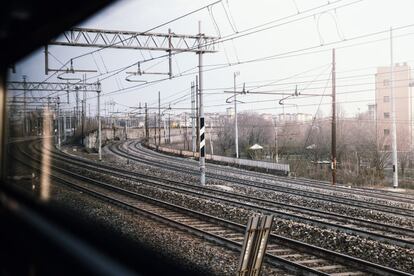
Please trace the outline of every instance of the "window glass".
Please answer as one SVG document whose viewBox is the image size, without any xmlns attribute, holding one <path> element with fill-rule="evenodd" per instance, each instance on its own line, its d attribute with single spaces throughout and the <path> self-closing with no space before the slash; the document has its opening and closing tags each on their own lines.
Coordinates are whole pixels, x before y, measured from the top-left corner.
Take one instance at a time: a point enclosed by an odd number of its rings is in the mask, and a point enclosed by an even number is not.
<svg viewBox="0 0 414 276">
<path fill-rule="evenodd" d="M 144 0 L 140 1 L 119 1 L 109 8 L 53 38 L 8 70 L 7 89 L 7 150 L 6 175 L 9 185 L 54 210 L 64 210 L 92 223 L 101 223 L 114 233 L 126 236 L 135 242 L 155 247 L 162 257 L 174 258 L 191 267 L 204 267 L 214 275 L 235 275 L 248 218 L 258 213 L 273 213 L 276 223 L 272 233 L 408 272 L 412 272 L 414 255 L 403 249 L 400 239 L 413 240 L 413 236 L 407 229 L 413 226 L 412 217 L 401 219 L 413 209 L 414 173 L 412 114 L 404 114 L 405 110 L 411 110 L 409 88 L 396 85 L 407 82 L 406 74 L 395 74 L 398 159 L 401 190 L 394 190 L 390 148 L 390 79 L 388 63 L 389 44 L 382 41 L 388 37 L 389 28 L 384 28 L 384 18 L 372 12 L 381 6 L 384 11 L 393 11 L 388 18 L 395 26 L 396 59 L 409 62 L 407 66 L 395 65 L 395 72 L 414 67 L 414 41 L 410 41 L 407 26 L 399 28 L 397 22 L 411 20 L 413 8 L 401 8 L 392 1 L 345 1 L 292 1 L 283 5 L 281 1 L 215 1 Z M 317 268 L 328 266 L 323 273 L 363 274 L 358 270 L 343 269 L 336 261 L 325 261 L 326 252 L 305 260 L 292 245 L 288 250 L 272 245 L 273 252 L 292 260 Z M 372 228 L 375 244 L 359 234 L 371 220 L 392 224 L 389 232 L 377 225 Z M 234 242 L 218 241 L 212 235 L 188 229 L 190 223 L 212 230 L 216 235 L 235 237 Z M 387 234 L 402 250 L 396 250 L 378 237 Z M 281 275 L 302 273 L 275 270 L 262 275 Z M 33 16 L 16 6 L 15 17 Z M 389 195 L 399 193 L 402 203 Z M 234 228 L 220 220 L 232 221 Z M 400 18 L 394 8 L 406 15 Z M 349 221 L 337 218 L 349 215 Z M 355 233 L 346 230 L 355 227 Z M 210 221 L 205 215 L 214 216 Z"/>
</svg>

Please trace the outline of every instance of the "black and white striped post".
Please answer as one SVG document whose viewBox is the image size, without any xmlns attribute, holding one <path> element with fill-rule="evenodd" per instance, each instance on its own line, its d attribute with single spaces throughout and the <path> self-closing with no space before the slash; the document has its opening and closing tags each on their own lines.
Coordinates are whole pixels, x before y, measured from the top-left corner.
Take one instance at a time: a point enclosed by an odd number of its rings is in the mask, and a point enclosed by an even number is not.
<svg viewBox="0 0 414 276">
<path fill-rule="evenodd" d="M 205 133 L 204 116 L 202 115 L 200 115 L 200 174 L 201 172 L 200 181 L 201 185 L 205 185 Z"/>
<path fill-rule="evenodd" d="M 203 105 L 202 82 L 203 78 L 202 77 L 202 58 L 203 52 L 201 48 L 201 38 L 203 35 L 201 32 L 201 22 L 199 22 L 199 37 L 200 35 L 199 44 L 199 49 L 198 53 L 199 57 L 199 77 L 198 81 L 199 95 L 199 113 L 200 121 L 199 125 L 200 131 L 200 150 L 199 154 L 200 176 L 200 183 L 201 185 L 205 185 L 205 125 Z"/>
</svg>

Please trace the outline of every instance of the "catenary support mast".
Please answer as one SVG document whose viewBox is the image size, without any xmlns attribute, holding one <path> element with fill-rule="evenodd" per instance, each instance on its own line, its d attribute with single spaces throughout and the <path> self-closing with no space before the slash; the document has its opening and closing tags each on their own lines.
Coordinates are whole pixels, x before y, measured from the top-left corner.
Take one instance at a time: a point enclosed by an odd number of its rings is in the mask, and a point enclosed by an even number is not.
<svg viewBox="0 0 414 276">
<path fill-rule="evenodd" d="M 199 90 L 199 103 L 200 121 L 199 125 L 200 131 L 200 155 L 199 159 L 200 169 L 200 183 L 201 185 L 205 185 L 205 128 L 203 100 L 203 61 L 202 56 L 203 58 L 203 52 L 201 48 L 201 39 L 203 35 L 201 32 L 201 21 L 199 21 L 199 38 L 200 36 L 199 45 L 199 53 L 198 51 L 199 59 L 199 77 L 198 82 L 199 82 L 198 86 Z"/>
<path fill-rule="evenodd" d="M 398 167 L 397 144 L 396 121 L 395 105 L 394 84 L 394 72 L 393 67 L 394 69 L 393 58 L 393 42 L 392 27 L 390 30 L 390 73 L 391 107 L 391 116 L 392 122 L 391 133 L 392 139 L 391 143 L 392 149 L 392 157 L 393 179 L 393 187 L 396 188 L 398 187 Z"/>
<path fill-rule="evenodd" d="M 332 139 L 331 150 L 332 164 L 331 162 L 332 172 L 332 185 L 336 185 L 336 167 L 337 163 L 336 156 L 336 82 L 335 53 L 335 49 L 333 49 L 332 52 L 332 124 L 331 133 Z"/>
</svg>

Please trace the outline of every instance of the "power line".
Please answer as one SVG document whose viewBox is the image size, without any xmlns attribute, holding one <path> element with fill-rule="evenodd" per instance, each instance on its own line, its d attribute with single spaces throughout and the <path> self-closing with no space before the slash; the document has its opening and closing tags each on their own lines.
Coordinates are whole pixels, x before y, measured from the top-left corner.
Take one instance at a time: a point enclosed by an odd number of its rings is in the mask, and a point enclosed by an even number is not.
<svg viewBox="0 0 414 276">
<path fill-rule="evenodd" d="M 190 15 L 198 12 L 207 8 L 208 7 L 215 5 L 222 1 L 223 0 L 220 0 L 204 6 L 195 10 L 189 12 L 185 14 L 163 23 L 156 26 L 147 30 L 148 31 L 141 32 L 141 34 L 145 34 L 146 33 L 164 26 L 179 20 Z M 74 60 L 102 50 L 120 43 L 124 42 L 126 40 L 120 40 L 122 41 L 117 41 L 117 42 L 95 50 L 74 57 L 65 62 L 58 70 L 54 72 L 48 77 L 43 81 L 40 83 L 43 83 L 47 81 L 57 74 L 58 71 L 62 69 L 67 65 Z M 129 68 L 131 67 L 127 67 L 125 70 Z"/>
<path fill-rule="evenodd" d="M 204 6 L 177 17 L 166 22 L 162 23 L 143 32 L 140 32 L 140 34 L 144 34 L 157 29 L 161 27 L 165 26 L 181 19 L 198 12 L 220 3 L 223 0 L 219 0 Z M 121 40 L 111 44 L 92 51 L 73 57 L 72 60 L 80 58 L 96 52 L 98 52 L 108 48 L 112 47 L 121 43 L 125 42 L 127 39 L 122 39 L 124 40 Z M 137 36 L 135 35 L 131 37 L 133 38 Z M 127 38 L 130 39 L 132 39 L 131 38 Z"/>
<path fill-rule="evenodd" d="M 358 100 L 342 101 L 336 101 L 337 104 L 356 103 L 371 102 L 377 100 L 374 98 L 372 99 L 362 99 Z M 263 100 L 253 101 L 241 103 L 239 104 L 243 104 L 262 103 L 269 103 L 277 101 L 273 99 L 266 99 L 268 100 Z M 300 107 L 312 106 L 316 106 L 320 104 L 295 104 L 295 106 Z M 217 104 L 219 105 L 206 105 L 206 108 L 209 108 L 223 106 L 227 106 L 222 104 Z M 260 110 L 264 110 L 275 109 L 274 107 L 270 107 L 268 108 L 250 109 L 248 110 L 253 110 L 257 111 Z M 413 97 L 395 97 L 395 99 L 410 99 Z M 332 103 L 323 103 L 320 105 L 325 105 L 329 104 L 330 105 Z"/>
<path fill-rule="evenodd" d="M 255 33 L 256 32 L 250 32 L 252 33 L 243 34 L 236 37 L 231 37 L 232 35 L 225 37 L 221 40 L 219 39 L 215 41 L 212 43 L 207 43 L 200 45 L 203 47 L 213 44 L 226 41 L 228 40 L 232 40 L 237 38 L 242 37 Z M 287 19 L 291 17 L 297 16 L 296 14 L 285 17 L 266 23 L 244 30 L 243 31 L 238 33 L 238 34 L 258 28 L 269 24 Z M 344 0 L 338 0 L 334 2 L 329 2 L 326 4 L 316 7 L 307 10 L 302 13 L 304 13 L 337 3 L 342 1 Z M 145 60 L 140 61 L 140 63 L 143 63 L 162 58 L 170 56 L 167 54 Z M 137 64 L 138 62 L 132 64 L 122 68 L 118 69 L 120 71 L 113 74 L 115 75 Z M 294 22 L 302 19 L 297 19 L 297 20 L 289 22 L 282 23 L 274 26 L 268 27 L 266 28 L 269 29 L 277 27 Z M 363 1 L 364 0 L 359 0 L 334 8 L 337 9 L 351 5 L 357 2 Z M 172 55 L 175 55 L 180 53 L 172 53 Z M 239 62 L 234 65 L 241 64 L 243 63 Z M 318 12 L 320 13 L 325 12 L 327 11 L 321 11 L 323 12 Z M 193 47 L 197 47 L 199 46 L 195 46 Z M 319 13 L 314 13 L 317 14 Z M 100 50 L 102 49 L 97 49 Z"/>
<path fill-rule="evenodd" d="M 316 48 L 323 47 L 330 45 L 347 42 L 351 40 L 359 39 L 367 37 L 373 36 L 387 32 L 389 30 L 383 30 L 385 31 L 380 31 L 363 35 L 356 36 L 345 41 L 338 41 L 329 43 L 322 46 L 314 46 L 300 49 L 296 50 L 269 56 L 250 60 L 238 63 L 226 64 L 220 67 L 208 69 L 204 69 L 203 72 L 206 72 L 218 70 L 229 67 L 246 63 L 256 62 L 269 59 L 269 57 L 276 58 L 283 58 L 284 55 L 296 52 L 305 51 Z M 117 90 L 108 92 L 103 95 L 109 94 L 113 94 L 119 92 L 126 91 L 142 85 L 137 85 L 135 86 L 128 87 L 123 90 Z M 397 30 L 412 27 L 414 26 L 414 24 L 410 24 L 395 28 L 394 30 Z M 172 77 L 174 78 L 197 74 L 195 73 L 191 73 L 176 75 Z M 166 78 L 153 81 L 150 83 L 157 83 L 168 79 L 170 78 Z M 359 46 L 365 43 L 360 43 L 352 46 Z M 366 43 L 371 43 L 370 41 Z M 312 54 L 311 52 L 307 54 Z M 326 51 L 328 50 L 323 50 Z"/>
<path fill-rule="evenodd" d="M 276 80 L 279 81 L 284 80 L 296 77 L 309 72 L 322 68 L 323 68 L 327 65 L 322 65 L 324 66 L 318 66 L 315 68 L 310 69 L 299 73 L 297 73 L 288 77 L 282 79 Z M 272 81 L 273 84 L 276 81 Z M 212 95 L 211 93 L 208 95 Z M 186 96 L 190 97 L 189 95 Z M 223 93 L 218 93 L 221 94 Z"/>
<path fill-rule="evenodd" d="M 338 92 L 337 95 L 342 95 L 360 93 L 371 91 L 374 91 L 374 89 L 362 89 L 358 90 L 351 90 L 342 92 Z M 338 88 L 344 87 L 348 87 L 366 85 L 372 85 L 376 83 L 369 82 L 369 83 L 350 84 L 344 85 L 337 85 Z M 330 88 L 330 85 L 322 87 L 307 87 L 301 89 L 302 93 L 304 91 L 319 89 L 323 89 Z M 320 97 L 324 95 L 308 95 L 304 94 L 303 96 L 299 95 L 296 99 L 301 99 L 313 97 Z M 185 97 L 182 101 L 186 100 L 186 99 L 191 96 L 187 95 L 183 96 L 168 102 L 162 104 L 165 105 L 172 104 L 173 102 Z M 269 90 L 269 95 L 272 95 L 272 92 L 282 92 L 287 90 Z M 396 82 L 406 82 L 412 79 L 399 79 L 401 80 L 396 80 Z M 308 82 L 309 84 L 308 86 L 313 82 L 320 81 L 316 78 Z M 222 93 L 217 93 L 211 94 L 207 93 L 206 95 L 225 95 Z M 399 86 L 395 86 L 395 88 L 404 88 L 409 86 L 403 85 Z M 272 101 L 276 101 L 279 99 L 271 99 L 269 100 L 264 100 L 260 102 Z M 250 95 L 252 96 L 256 93 L 252 92 L 251 94 L 248 93 L 244 96 L 248 97 Z M 190 89 L 186 89 L 178 93 L 180 93 L 184 91 L 188 91 Z M 286 92 L 285 95 L 288 95 L 292 92 Z M 329 79 L 328 77 L 327 79 L 323 79 L 323 81 L 328 81 Z M 274 94 L 274 96 L 280 96 L 280 94 Z M 258 91 L 259 93 L 263 93 L 265 91 Z M 227 104 L 223 104 L 220 106 L 227 106 Z M 398 70 L 401 71 L 408 71 L 406 70 Z M 222 101 L 222 99 L 216 101 Z M 171 97 L 175 95 L 174 93 Z M 297 76 L 295 75 L 290 77 Z M 295 84 L 294 82 L 291 84 Z M 304 71 L 307 72 L 309 71 Z"/>
<path fill-rule="evenodd" d="M 348 76 L 338 77 L 335 79 L 340 80 L 350 80 L 354 81 L 354 79 L 360 80 L 370 79 L 374 76 L 373 72 L 368 74 L 361 74 Z M 271 85 L 266 85 L 266 87 L 281 86 L 288 85 L 292 85 L 308 83 L 310 81 L 308 80 L 304 81 L 298 81 L 278 83 L 278 82 Z M 349 72 L 361 71 L 367 69 L 378 68 L 378 66 L 374 66 L 372 67 L 365 67 L 356 69 L 352 69 L 341 71 L 337 71 L 337 74 L 341 74 Z M 210 91 L 222 91 L 231 89 L 233 87 L 210 87 L 203 90 Z M 243 83 L 247 84 L 250 83 L 271 82 L 283 80 L 284 79 L 277 79 L 268 80 L 254 81 L 246 81 Z M 314 77 L 318 75 L 306 75 L 304 76 L 297 76 L 294 78 L 298 79 Z M 405 68 L 400 70 L 394 70 L 394 72 L 400 72 L 407 71 L 412 72 L 414 69 L 406 70 Z M 313 82 L 323 82 L 328 79 L 320 79 Z M 257 87 L 253 85 L 252 86 L 246 85 L 245 87 L 247 90 L 252 87 Z M 381 73 L 375 73 L 378 75 L 385 74 L 389 74 L 386 72 Z M 407 61 L 413 61 L 412 59 Z"/>
</svg>

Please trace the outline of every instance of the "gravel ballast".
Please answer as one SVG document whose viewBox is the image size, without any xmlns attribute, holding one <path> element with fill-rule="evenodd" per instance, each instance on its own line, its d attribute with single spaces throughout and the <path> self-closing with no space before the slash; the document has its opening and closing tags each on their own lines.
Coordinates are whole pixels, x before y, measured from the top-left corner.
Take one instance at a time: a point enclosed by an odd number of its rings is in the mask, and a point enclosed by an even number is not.
<svg viewBox="0 0 414 276">
<path fill-rule="evenodd" d="M 390 245 L 348 234 L 327 229 L 322 229 L 314 226 L 283 219 L 276 218 L 274 229 L 275 233 L 287 237 L 306 242 L 325 248 L 360 258 L 397 269 L 409 272 L 414 271 L 414 251 L 412 250 Z M 254 212 L 212 200 L 207 200 L 143 185 L 122 179 L 117 179 L 108 176 L 101 176 L 102 180 L 109 180 L 112 178 L 112 182 L 122 187 L 127 187 L 137 192 L 157 198 L 179 205 L 237 222 L 245 224 L 247 220 Z M 117 166 L 121 166 L 125 169 L 129 169 L 170 178 L 177 180 L 183 179 L 187 182 L 197 182 L 190 176 L 185 176 L 165 170 L 157 169 L 150 166 L 141 165 L 132 161 L 129 166 L 125 164 L 125 159 L 106 155 L 105 159 L 107 163 Z M 214 182 L 209 184 L 229 185 L 228 183 Z M 245 190 L 238 192 L 249 193 L 258 192 Z M 295 201 L 290 197 L 284 200 Z M 233 189 L 237 190 L 239 188 L 230 185 Z M 399 258 L 389 258 L 394 255 Z M 271 195 L 277 197 L 281 195 Z"/>
</svg>

